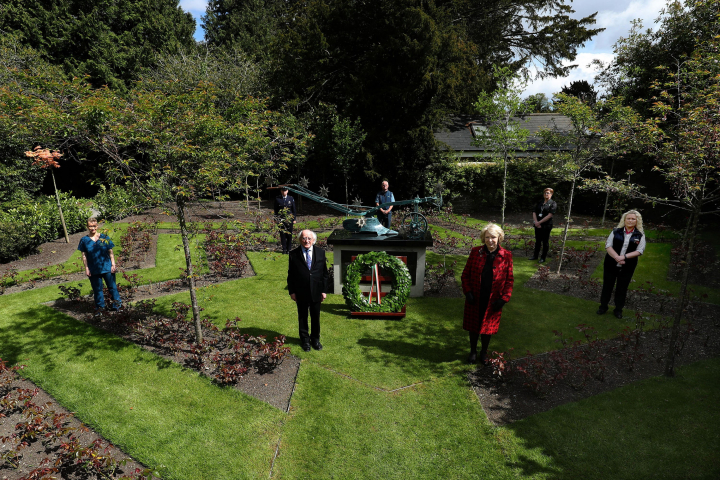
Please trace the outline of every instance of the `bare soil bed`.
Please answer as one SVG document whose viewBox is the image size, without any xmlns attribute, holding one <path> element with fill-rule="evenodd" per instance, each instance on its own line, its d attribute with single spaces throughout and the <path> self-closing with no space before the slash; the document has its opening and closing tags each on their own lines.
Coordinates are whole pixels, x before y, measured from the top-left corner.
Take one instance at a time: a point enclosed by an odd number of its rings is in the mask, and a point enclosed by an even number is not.
<svg viewBox="0 0 720 480">
<path fill-rule="evenodd" d="M 17 480 L 27 478 L 31 472 L 47 462 L 44 468 L 54 467 L 63 449 L 60 444 L 69 442 L 72 436 L 82 448 L 92 447 L 95 441 L 98 445 L 97 452 L 102 456 L 113 460 L 108 461 L 97 457 L 98 463 L 108 465 L 117 462 L 117 468 L 107 476 L 102 476 L 79 465 L 66 465 L 57 472 L 48 472 L 47 476 L 43 475 L 32 478 L 54 478 L 60 480 L 93 480 L 103 478 L 117 478 L 150 471 L 145 466 L 135 461 L 116 447 L 110 444 L 94 431 L 84 425 L 67 410 L 58 404 L 52 397 L 29 381 L 19 378 L 9 383 L 8 388 L 0 390 L 5 399 L 17 399 L 18 389 L 26 391 L 22 394 L 28 396 L 28 401 L 40 407 L 42 416 L 55 420 L 67 434 L 51 440 L 42 437 L 51 430 L 43 428 L 42 434 L 34 440 L 26 440 L 27 446 L 20 450 L 18 457 L 0 463 L 0 480 Z M 18 425 L 34 424 L 24 415 L 23 408 L 17 408 L 0 422 L 0 451 L 2 455 L 12 450 L 13 444 L 12 436 L 24 432 Z M 82 459 L 83 454 L 80 449 L 79 454 Z"/>
</svg>

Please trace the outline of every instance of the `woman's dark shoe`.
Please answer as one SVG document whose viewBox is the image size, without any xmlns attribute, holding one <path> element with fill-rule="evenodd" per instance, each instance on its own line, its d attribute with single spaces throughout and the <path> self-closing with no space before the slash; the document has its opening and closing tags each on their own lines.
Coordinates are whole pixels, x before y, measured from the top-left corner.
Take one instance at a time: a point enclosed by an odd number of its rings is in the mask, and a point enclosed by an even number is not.
<svg viewBox="0 0 720 480">
<path fill-rule="evenodd" d="M 546 262 L 546 259 L 544 258 L 540 258 L 538 263 L 542 263 Z"/>
<path fill-rule="evenodd" d="M 478 363 L 484 366 L 487 365 L 487 355 L 482 353 L 481 352 L 480 358 Z"/>
<path fill-rule="evenodd" d="M 468 357 L 467 362 L 469 364 L 476 364 L 477 362 L 477 353 L 475 352 L 471 352 Z"/>
<path fill-rule="evenodd" d="M 538 257 L 536 256 L 532 256 L 527 258 L 529 259 L 527 260 L 538 260 Z"/>
</svg>

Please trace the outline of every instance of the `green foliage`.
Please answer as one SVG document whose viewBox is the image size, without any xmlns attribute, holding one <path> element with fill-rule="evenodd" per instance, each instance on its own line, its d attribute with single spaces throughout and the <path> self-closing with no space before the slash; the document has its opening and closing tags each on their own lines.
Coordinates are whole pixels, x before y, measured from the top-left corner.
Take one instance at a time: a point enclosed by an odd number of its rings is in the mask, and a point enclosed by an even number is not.
<svg viewBox="0 0 720 480">
<path fill-rule="evenodd" d="M 264 64 L 270 60 L 270 45 L 280 29 L 289 5 L 293 3 L 280 0 L 211 0 L 207 3 L 206 12 L 202 19 L 207 44 L 229 50 L 237 49 L 245 53 L 252 58 Z"/>
<path fill-rule="evenodd" d="M 493 75 L 496 81 L 496 88 L 490 93 L 482 92 L 473 106 L 482 119 L 482 125 L 477 127 L 474 143 L 479 146 L 485 148 L 484 156 L 500 160 L 503 167 L 502 198 L 502 213 L 501 226 L 505 223 L 505 213 L 508 172 L 508 163 L 514 158 L 516 153 L 526 150 L 529 131 L 521 127 L 518 118 L 525 114 L 528 106 L 520 96 L 526 84 L 507 67 L 501 67 L 493 66 Z"/>
<path fill-rule="evenodd" d="M 713 38 L 718 32 L 717 28 L 720 3 L 716 0 L 684 0 L 682 1 L 669 1 L 654 23 L 658 26 L 647 31 L 639 20 L 634 21 L 629 34 L 619 39 L 613 48 L 615 59 L 606 66 L 599 76 L 600 82 L 611 95 L 623 97 L 626 103 L 635 106 L 644 117 L 653 116 L 650 110 L 652 97 L 656 94 L 653 84 L 658 80 L 665 82 L 671 79 L 670 73 L 678 70 L 686 59 L 690 58 L 699 40 Z M 668 86 L 668 92 L 677 97 L 680 92 L 676 86 Z"/>
<path fill-rule="evenodd" d="M 594 87 L 585 80 L 571 82 L 569 86 L 563 86 L 560 93 L 578 98 L 579 100 L 592 106 L 597 102 L 597 92 Z"/>
<path fill-rule="evenodd" d="M 409 296 L 412 281 L 407 266 L 396 257 L 383 252 L 372 252 L 360 255 L 347 267 L 346 276 L 342 291 L 347 305 L 351 311 L 370 312 L 400 312 L 404 306 Z M 369 299 L 362 294 L 360 288 L 360 279 L 366 270 L 377 264 L 379 268 L 392 272 L 392 290 L 382 298 L 382 303 L 370 303 Z"/>
<path fill-rule="evenodd" d="M 30 252 L 41 244 L 55 239 L 62 235 L 62 227 L 55 197 L 51 196 L 45 196 L 16 206 L 5 212 L 0 213 L 0 261 L 7 261 L 17 258 Z M 85 229 L 87 219 L 91 214 L 84 201 L 77 199 L 64 192 L 60 192 L 60 199 L 68 233 L 74 233 Z"/>
<path fill-rule="evenodd" d="M 314 167 L 326 170 L 328 176 L 332 176 L 345 184 L 345 202 L 349 204 L 348 180 L 355 177 L 361 172 L 362 158 L 362 145 L 366 137 L 358 118 L 354 121 L 340 116 L 334 106 L 321 103 L 312 116 L 311 128 L 315 135 L 311 143 L 309 155 L 312 159 Z"/>
<path fill-rule="evenodd" d="M 40 53 L 45 60 L 61 67 L 69 77 L 83 77 L 87 75 L 95 86 L 107 85 L 111 88 L 127 89 L 140 73 L 152 67 L 155 53 L 169 53 L 194 44 L 193 35 L 195 22 L 190 13 L 183 12 L 176 0 L 99 0 L 91 2 L 79 0 L 6 0 L 0 8 L 0 31 L 17 35 L 22 44 L 30 46 Z"/>
<path fill-rule="evenodd" d="M 531 95 L 525 98 L 523 102 L 525 106 L 524 110 L 529 113 L 551 113 L 553 110 L 553 104 L 552 100 L 547 97 L 544 93 L 536 93 L 538 94 Z"/>
<path fill-rule="evenodd" d="M 501 163 L 475 164 L 459 165 L 456 157 L 450 156 L 441 162 L 436 163 L 428 169 L 426 187 L 429 191 L 438 180 L 444 184 L 444 199 L 452 203 L 464 198 L 471 198 L 473 210 L 482 211 L 487 208 L 496 209 L 502 202 L 502 186 L 505 167 Z M 541 197 L 542 190 L 550 185 L 555 191 L 554 198 L 560 207 L 563 204 L 570 186 L 567 182 L 558 180 L 556 176 L 542 165 L 534 162 L 516 162 L 508 171 L 506 209 L 513 212 L 524 211 L 529 212 Z"/>
<path fill-rule="evenodd" d="M 369 154 L 361 166 L 368 177 L 389 176 L 396 189 L 410 195 L 419 193 L 426 167 L 435 159 L 436 149 L 432 131 L 450 115 L 468 111 L 480 92 L 494 89 L 489 73 L 491 65 L 509 66 L 515 72 L 528 61 L 535 60 L 552 74 L 563 72 L 562 59 L 575 57 L 576 47 L 596 33 L 586 27 L 594 22 L 593 16 L 578 20 L 570 19 L 571 9 L 560 2 L 540 0 L 482 3 L 460 0 L 429 2 L 417 0 L 386 0 L 345 2 L 313 1 L 296 3 L 274 45 L 277 68 L 271 81 L 280 101 L 287 101 L 299 108 L 311 108 L 321 102 L 337 105 L 339 114 L 346 118 L 358 118 L 367 135 L 364 145 Z"/>
<path fill-rule="evenodd" d="M 150 204 L 145 196 L 140 193 L 137 189 L 131 187 L 115 186 L 109 189 L 105 185 L 101 185 L 98 193 L 93 200 L 93 205 L 99 212 L 98 218 L 106 220 L 119 220 L 126 217 L 142 213 Z"/>
<path fill-rule="evenodd" d="M 211 84 L 215 86 L 221 108 L 227 108 L 237 96 L 246 95 L 260 96 L 262 84 L 261 68 L 242 50 L 214 48 L 210 45 L 199 44 L 173 54 L 157 55 L 155 67 L 142 75 L 142 79 L 135 88 L 149 91 L 161 89 L 173 95 L 194 89 L 200 84 Z"/>
</svg>

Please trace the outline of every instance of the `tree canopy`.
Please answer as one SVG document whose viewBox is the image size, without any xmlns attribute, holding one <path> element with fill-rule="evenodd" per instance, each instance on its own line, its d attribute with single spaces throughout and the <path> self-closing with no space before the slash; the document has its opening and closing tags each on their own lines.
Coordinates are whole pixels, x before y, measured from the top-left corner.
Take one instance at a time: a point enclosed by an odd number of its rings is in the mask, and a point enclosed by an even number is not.
<svg viewBox="0 0 720 480">
<path fill-rule="evenodd" d="M 193 37 L 195 22 L 190 13 L 183 12 L 175 0 L 7 0 L 0 5 L 0 31 L 6 34 L 13 34 L 26 46 L 32 46 L 48 62 L 61 66 L 67 75 L 81 77 L 88 75 L 93 85 L 124 89 L 141 73 L 153 65 L 156 53 L 176 52 L 180 47 L 189 47 L 195 43 Z"/>
<path fill-rule="evenodd" d="M 598 31 L 587 27 L 594 22 L 594 15 L 576 21 L 569 17 L 571 10 L 561 1 L 523 1 L 479 3 L 461 0 L 433 1 L 409 0 L 385 0 L 342 2 L 313 0 L 296 4 L 274 44 L 276 66 L 271 83 L 278 99 L 300 109 L 311 108 L 321 102 L 337 105 L 338 112 L 344 117 L 358 118 L 367 134 L 365 145 L 370 154 L 364 169 L 369 178 L 385 174 L 409 194 L 417 193 L 422 181 L 422 172 L 436 150 L 432 133 L 449 115 L 470 111 L 480 92 L 495 88 L 490 69 L 492 65 L 507 65 L 514 71 L 522 70 L 528 62 L 537 62 L 544 74 L 555 75 L 565 73 L 562 60 L 575 58 L 576 48 Z"/>
</svg>

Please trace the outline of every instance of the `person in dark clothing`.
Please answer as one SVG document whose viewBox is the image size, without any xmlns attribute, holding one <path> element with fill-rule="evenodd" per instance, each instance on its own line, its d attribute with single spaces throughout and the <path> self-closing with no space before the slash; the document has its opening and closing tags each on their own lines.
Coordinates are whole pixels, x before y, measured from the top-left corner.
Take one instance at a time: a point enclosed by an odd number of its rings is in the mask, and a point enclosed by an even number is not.
<svg viewBox="0 0 720 480">
<path fill-rule="evenodd" d="M 470 353 L 467 362 L 472 364 L 477 362 L 477 342 L 481 339 L 480 363 L 485 364 L 491 336 L 498 331 L 502 308 L 510 299 L 514 283 L 512 253 L 508 250 L 501 248 L 500 244 L 504 237 L 504 233 L 500 227 L 494 224 L 488 224 L 481 232 L 481 239 L 483 245 L 472 249 L 466 265 L 461 276 L 463 292 L 466 298 L 463 321 L 463 328 L 469 332 L 470 344 Z"/>
<path fill-rule="evenodd" d="M 644 235 L 642 217 L 638 211 L 631 210 L 623 214 L 617 227 L 609 235 L 605 244 L 607 253 L 604 260 L 603 286 L 600 301 L 600 306 L 596 313 L 601 315 L 607 312 L 613 289 L 615 287 L 614 301 L 615 305 L 614 314 L 618 319 L 622 319 L 622 311 L 625 304 L 627 292 L 629 285 L 638 262 L 638 257 L 644 253 L 646 242 Z"/>
<path fill-rule="evenodd" d="M 296 206 L 294 197 L 288 195 L 288 188 L 283 186 L 281 189 L 281 196 L 275 197 L 274 208 L 274 212 L 276 219 L 280 227 L 280 237 L 282 253 L 286 255 L 290 251 L 292 244 L 293 227 L 296 222 Z"/>
<path fill-rule="evenodd" d="M 535 231 L 535 245 L 534 254 L 528 259 L 535 260 L 539 259 L 540 264 L 545 262 L 549 248 L 549 239 L 551 231 L 553 227 L 553 217 L 557 209 L 557 203 L 551 199 L 554 192 L 553 188 L 546 188 L 543 193 L 543 201 L 536 204 L 533 213 L 533 224 Z M 542 245 L 542 254 L 539 258 L 539 256 Z"/>
<path fill-rule="evenodd" d="M 303 230 L 298 235 L 301 246 L 291 251 L 289 257 L 287 284 L 290 297 L 296 302 L 298 313 L 300 342 L 303 350 L 307 352 L 312 348 L 316 350 L 322 350 L 323 346 L 320 342 L 320 307 L 326 296 L 329 273 L 327 268 L 325 250 L 314 245 L 317 239 L 316 234 L 310 230 Z M 308 311 L 310 313 L 311 325 L 308 329 Z"/>
</svg>

